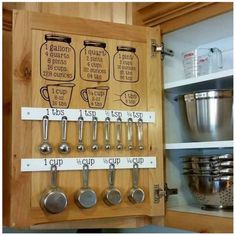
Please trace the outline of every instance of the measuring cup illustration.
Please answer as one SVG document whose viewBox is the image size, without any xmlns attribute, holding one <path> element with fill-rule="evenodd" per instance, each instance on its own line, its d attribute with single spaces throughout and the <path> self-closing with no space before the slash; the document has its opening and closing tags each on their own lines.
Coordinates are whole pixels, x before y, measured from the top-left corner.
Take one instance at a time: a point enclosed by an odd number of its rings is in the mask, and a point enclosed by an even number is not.
<svg viewBox="0 0 236 236">
<path fill-rule="evenodd" d="M 87 102 L 90 108 L 103 108 L 105 105 L 106 101 L 107 93 L 109 89 L 109 87 L 107 86 L 99 86 L 97 87 L 91 87 L 81 90 L 80 94 L 81 94 L 82 99 Z"/>
<path fill-rule="evenodd" d="M 139 95 L 136 91 L 132 90 L 128 90 L 124 91 L 121 95 L 117 94 L 114 94 L 120 98 L 116 100 L 113 101 L 120 101 L 125 105 L 131 107 L 137 106 L 140 100 L 140 96 Z"/>
<path fill-rule="evenodd" d="M 72 83 L 62 83 L 60 84 L 51 84 L 41 87 L 40 92 L 40 93 L 44 100 L 49 101 L 50 107 L 55 108 L 68 108 L 70 104 L 73 88 L 76 85 Z"/>
</svg>

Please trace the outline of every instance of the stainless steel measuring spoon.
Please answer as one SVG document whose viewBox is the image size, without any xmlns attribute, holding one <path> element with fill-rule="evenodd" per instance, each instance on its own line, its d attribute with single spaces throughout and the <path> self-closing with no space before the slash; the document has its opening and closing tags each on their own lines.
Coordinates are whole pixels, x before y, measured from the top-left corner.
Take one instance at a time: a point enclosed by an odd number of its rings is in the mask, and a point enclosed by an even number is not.
<svg viewBox="0 0 236 236">
<path fill-rule="evenodd" d="M 119 204 L 122 200 L 121 192 L 116 188 L 114 187 L 115 175 L 115 166 L 114 164 L 110 164 L 108 172 L 108 177 L 109 187 L 105 190 L 104 194 L 103 199 L 106 204 L 110 206 Z"/>
<path fill-rule="evenodd" d="M 61 122 L 61 128 L 62 138 L 61 143 L 58 147 L 58 151 L 63 154 L 65 154 L 69 153 L 71 149 L 69 144 L 67 142 L 67 117 L 65 116 L 63 116 Z"/>
<path fill-rule="evenodd" d="M 140 117 L 137 124 L 138 134 L 138 149 L 140 150 L 144 150 L 143 137 L 143 122 L 141 118 Z"/>
<path fill-rule="evenodd" d="M 121 142 L 122 132 L 122 120 L 119 116 L 119 118 L 117 118 L 116 127 L 116 149 L 118 150 L 122 150 L 123 148 L 123 146 Z"/>
<path fill-rule="evenodd" d="M 133 122 L 132 118 L 130 118 L 128 119 L 128 123 L 127 132 L 128 150 L 132 150 L 133 148 Z"/>
<path fill-rule="evenodd" d="M 97 122 L 97 117 L 93 117 L 92 124 L 92 148 L 91 146 L 92 151 L 97 151 L 99 148 L 97 141 L 97 126 L 98 120 Z"/>
<path fill-rule="evenodd" d="M 132 173 L 132 185 L 133 185 L 131 189 L 130 190 L 128 197 L 131 202 L 135 204 L 136 203 L 141 203 L 143 202 L 145 198 L 145 194 L 143 190 L 144 189 L 139 188 L 138 185 L 138 174 L 139 169 L 138 168 L 138 164 L 136 163 L 134 163 Z"/>
<path fill-rule="evenodd" d="M 66 207 L 67 205 L 67 197 L 63 191 L 58 187 L 57 186 L 57 167 L 56 165 L 52 165 L 51 168 L 51 187 L 44 192 L 41 197 L 40 201 L 40 205 L 43 210 L 45 210 L 50 213 L 55 214 L 62 212 Z"/>
<path fill-rule="evenodd" d="M 105 139 L 105 150 L 109 150 L 111 149 L 110 140 L 110 118 L 108 117 L 106 117 L 104 125 L 104 131 L 105 135 L 104 133 Z"/>
<path fill-rule="evenodd" d="M 48 132 L 49 120 L 48 116 L 43 116 L 42 123 L 42 140 L 43 138 L 42 142 L 39 147 L 40 153 L 44 154 L 44 155 L 48 154 L 52 152 L 52 147 L 48 142 Z"/>
<path fill-rule="evenodd" d="M 78 144 L 77 149 L 80 153 L 81 152 L 85 151 L 85 149 L 83 141 L 83 128 L 84 130 L 83 126 L 84 127 L 83 125 L 84 121 L 83 117 L 79 117 L 78 120 Z"/>
<path fill-rule="evenodd" d="M 88 180 L 89 166 L 86 164 L 84 164 L 83 167 L 82 175 L 83 179 L 83 187 L 78 190 L 75 194 L 75 202 L 79 207 L 88 209 L 89 208 L 93 207 L 96 203 L 97 202 L 97 198 L 96 194 L 92 189 L 88 187 Z"/>
</svg>

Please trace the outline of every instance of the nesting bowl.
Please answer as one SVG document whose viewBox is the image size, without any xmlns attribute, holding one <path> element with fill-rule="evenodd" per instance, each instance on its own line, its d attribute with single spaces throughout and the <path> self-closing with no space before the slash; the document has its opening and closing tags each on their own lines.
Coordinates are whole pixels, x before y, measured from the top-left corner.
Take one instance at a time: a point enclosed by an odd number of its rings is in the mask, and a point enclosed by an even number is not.
<svg viewBox="0 0 236 236">
<path fill-rule="evenodd" d="M 183 164 L 184 174 L 188 182 L 188 185 L 192 193 L 197 200 L 202 204 L 204 209 L 227 209 L 233 207 L 233 154 L 226 154 L 224 155 L 200 156 L 189 156 L 184 158 Z"/>
</svg>

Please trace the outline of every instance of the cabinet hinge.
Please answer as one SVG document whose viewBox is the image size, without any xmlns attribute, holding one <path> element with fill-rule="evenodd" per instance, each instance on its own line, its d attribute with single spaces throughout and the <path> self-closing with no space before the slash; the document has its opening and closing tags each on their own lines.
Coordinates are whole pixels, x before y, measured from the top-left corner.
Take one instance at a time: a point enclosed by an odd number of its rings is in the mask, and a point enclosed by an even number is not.
<svg viewBox="0 0 236 236">
<path fill-rule="evenodd" d="M 168 200 L 169 195 L 173 195 L 178 194 L 178 190 L 177 188 L 169 189 L 167 183 L 165 183 L 164 187 L 164 191 L 159 185 L 154 185 L 154 203 L 159 203 L 160 199 L 163 197 L 165 197 L 165 201 L 169 201 Z"/>
<path fill-rule="evenodd" d="M 160 45 L 157 44 L 155 39 L 151 39 L 151 55 L 152 57 L 156 55 L 159 52 L 161 52 L 161 59 L 163 60 L 165 55 L 171 56 L 173 57 L 174 55 L 174 51 L 170 49 L 165 47 L 164 43 L 160 43 L 162 44 Z"/>
</svg>

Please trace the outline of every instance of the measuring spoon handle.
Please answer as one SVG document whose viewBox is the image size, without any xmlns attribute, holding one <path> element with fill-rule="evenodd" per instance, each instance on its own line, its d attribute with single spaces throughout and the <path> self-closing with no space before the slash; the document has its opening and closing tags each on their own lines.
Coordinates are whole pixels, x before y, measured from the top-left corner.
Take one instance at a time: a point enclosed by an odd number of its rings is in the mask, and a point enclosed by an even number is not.
<svg viewBox="0 0 236 236">
<path fill-rule="evenodd" d="M 109 144 L 110 142 L 110 119 L 108 116 L 105 120 L 105 144 Z"/>
<path fill-rule="evenodd" d="M 133 122 L 132 118 L 129 118 L 128 121 L 128 130 L 127 134 L 128 144 L 128 148 L 129 150 L 133 149 Z"/>
<path fill-rule="evenodd" d="M 92 134 L 92 138 L 93 144 L 97 144 L 97 117 L 93 117 L 93 119 L 92 123 L 93 129 L 91 130 L 93 130 Z"/>
<path fill-rule="evenodd" d="M 78 130 L 78 139 L 79 143 L 83 143 L 83 129 L 84 123 L 83 125 L 84 121 L 83 117 L 79 117 L 78 120 L 78 127 L 79 125 Z"/>
<path fill-rule="evenodd" d="M 43 141 L 47 142 L 48 140 L 48 132 L 49 120 L 48 116 L 43 116 L 42 123 L 42 129 L 43 137 Z"/>
<path fill-rule="evenodd" d="M 106 117 L 105 122 L 105 149 L 107 150 L 111 148 L 110 141 L 110 118 L 108 117 Z"/>
<path fill-rule="evenodd" d="M 122 119 L 120 117 L 117 119 L 116 126 L 116 148 L 119 150 L 123 148 L 123 146 L 121 142 L 122 132 Z"/>
<path fill-rule="evenodd" d="M 143 120 L 141 119 L 139 119 L 137 124 L 138 128 L 138 146 L 139 150 L 143 150 L 144 149 L 143 138 Z"/>
<path fill-rule="evenodd" d="M 64 116 L 62 118 L 62 140 L 64 143 L 67 139 L 67 118 L 68 117 Z"/>
</svg>

